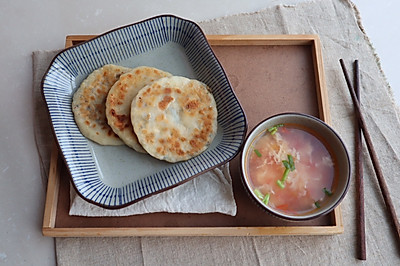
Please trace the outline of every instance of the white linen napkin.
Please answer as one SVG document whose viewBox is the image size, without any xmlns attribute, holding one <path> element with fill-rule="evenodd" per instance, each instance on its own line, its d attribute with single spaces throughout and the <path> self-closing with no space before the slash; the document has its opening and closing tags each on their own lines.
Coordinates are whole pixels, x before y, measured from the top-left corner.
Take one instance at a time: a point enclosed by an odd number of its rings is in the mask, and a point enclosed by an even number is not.
<svg viewBox="0 0 400 266">
<path fill-rule="evenodd" d="M 174 188 L 142 200 L 127 207 L 115 210 L 109 210 L 89 203 L 80 197 L 71 186 L 70 193 L 70 215 L 87 216 L 127 216 L 137 214 L 153 213 L 158 212 L 181 213 L 207 213 L 216 212 L 234 216 L 236 215 L 236 204 L 233 195 L 231 177 L 229 171 L 229 163 L 221 167 L 216 168 L 190 180 L 189 181 Z"/>
</svg>

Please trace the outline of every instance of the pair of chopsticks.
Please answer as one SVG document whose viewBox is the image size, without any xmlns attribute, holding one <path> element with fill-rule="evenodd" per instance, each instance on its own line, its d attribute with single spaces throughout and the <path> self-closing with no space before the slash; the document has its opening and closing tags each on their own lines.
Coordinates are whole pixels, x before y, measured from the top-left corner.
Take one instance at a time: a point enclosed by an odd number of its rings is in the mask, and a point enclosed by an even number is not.
<svg viewBox="0 0 400 266">
<path fill-rule="evenodd" d="M 393 227 L 396 232 L 396 238 L 399 242 L 400 246 L 400 226 L 390 194 L 380 166 L 378 160 L 371 138 L 366 125 L 356 93 L 359 95 L 360 86 L 359 85 L 360 78 L 359 77 L 359 67 L 358 60 L 354 61 L 355 85 L 355 90 L 353 87 L 344 63 L 343 59 L 339 59 L 353 103 L 359 127 L 362 131 L 373 166 L 385 204 L 391 220 Z M 356 181 L 358 186 L 357 190 L 358 198 L 358 228 L 359 246 L 358 255 L 359 259 L 364 260 L 366 259 L 365 232 L 364 203 L 364 196 L 361 159 L 361 151 L 362 147 L 361 140 L 361 131 L 357 130 L 360 138 L 357 144 L 357 156 L 356 160 L 358 161 L 357 166 L 358 169 L 356 175 Z"/>
</svg>

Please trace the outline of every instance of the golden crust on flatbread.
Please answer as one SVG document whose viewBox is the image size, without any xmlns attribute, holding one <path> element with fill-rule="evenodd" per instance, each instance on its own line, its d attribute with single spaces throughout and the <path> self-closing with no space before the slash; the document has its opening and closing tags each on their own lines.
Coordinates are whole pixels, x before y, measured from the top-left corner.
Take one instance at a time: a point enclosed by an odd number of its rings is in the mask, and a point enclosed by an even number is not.
<svg viewBox="0 0 400 266">
<path fill-rule="evenodd" d="M 120 76 L 119 80 L 113 85 L 108 94 L 106 102 L 106 115 L 108 123 L 113 130 L 125 144 L 139 152 L 146 153 L 140 144 L 133 129 L 131 121 L 131 105 L 132 101 L 135 97 L 140 89 L 161 78 L 171 76 L 171 74 L 152 67 L 143 66 L 135 68 L 129 72 Z"/>
<path fill-rule="evenodd" d="M 203 83 L 199 81 L 177 76 L 173 76 L 160 79 L 145 87 L 140 90 L 135 98 L 132 102 L 131 113 L 132 125 L 140 143 L 145 150 L 151 155 L 156 158 L 170 162 L 175 162 L 187 160 L 203 152 L 211 143 L 217 132 L 217 110 L 215 101 L 207 86 Z"/>
<path fill-rule="evenodd" d="M 72 108 L 75 120 L 82 134 L 86 137 L 102 145 L 124 145 L 123 141 L 115 134 L 107 122 L 105 110 L 105 102 L 110 89 L 122 74 L 132 70 L 131 68 L 127 68 L 109 64 L 111 65 L 106 65 L 92 72 L 81 84 L 79 88 L 73 95 Z"/>
</svg>

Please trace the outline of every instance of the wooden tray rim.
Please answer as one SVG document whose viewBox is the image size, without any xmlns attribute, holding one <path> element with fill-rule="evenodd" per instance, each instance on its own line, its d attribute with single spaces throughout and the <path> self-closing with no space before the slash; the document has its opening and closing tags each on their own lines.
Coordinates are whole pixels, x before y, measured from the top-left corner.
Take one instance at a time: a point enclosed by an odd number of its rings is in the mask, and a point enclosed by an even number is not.
<svg viewBox="0 0 400 266">
<path fill-rule="evenodd" d="M 60 184 L 60 167 L 59 152 L 56 144 L 54 143 L 51 154 L 50 166 L 43 221 L 42 232 L 44 236 L 55 237 L 111 237 L 134 236 L 249 236 L 272 235 L 327 235 L 340 234 L 344 232 L 343 219 L 340 205 L 334 209 L 333 214 L 334 225 L 330 226 L 289 226 L 241 227 L 142 227 L 138 228 L 126 227 L 101 227 L 91 228 L 87 227 L 72 228 L 55 226 L 57 211 L 58 196 Z M 325 79 L 323 68 L 322 53 L 319 35 L 207 35 L 207 39 L 212 46 L 219 45 L 235 46 L 246 45 L 311 45 L 313 53 L 314 70 L 317 90 L 318 106 L 320 118 L 328 124 L 331 123 Z M 98 36 L 96 35 L 68 35 L 66 37 L 65 48 L 72 46 L 77 42 L 83 42 Z"/>
</svg>

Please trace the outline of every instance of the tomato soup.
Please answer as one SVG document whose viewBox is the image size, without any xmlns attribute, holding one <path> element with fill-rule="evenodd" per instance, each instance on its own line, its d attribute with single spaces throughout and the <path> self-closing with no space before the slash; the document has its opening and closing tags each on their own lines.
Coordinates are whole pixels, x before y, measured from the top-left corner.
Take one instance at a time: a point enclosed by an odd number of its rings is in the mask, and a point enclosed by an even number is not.
<svg viewBox="0 0 400 266">
<path fill-rule="evenodd" d="M 296 124 L 279 124 L 263 132 L 255 138 L 249 149 L 247 156 L 247 171 L 249 178 L 249 182 L 254 192 L 265 204 L 279 212 L 291 215 L 295 215 L 304 214 L 322 206 L 327 199 L 334 193 L 335 161 L 330 152 L 315 132 L 312 132 Z"/>
</svg>

